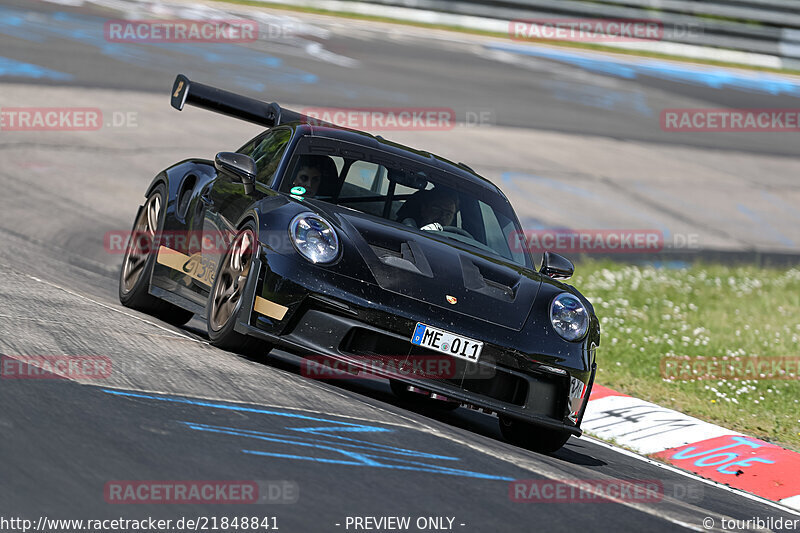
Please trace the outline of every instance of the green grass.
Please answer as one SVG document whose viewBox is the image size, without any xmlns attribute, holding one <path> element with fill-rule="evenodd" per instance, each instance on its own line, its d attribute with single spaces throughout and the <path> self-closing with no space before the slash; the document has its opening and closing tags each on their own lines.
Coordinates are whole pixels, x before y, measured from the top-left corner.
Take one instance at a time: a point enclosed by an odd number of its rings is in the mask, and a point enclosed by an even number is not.
<svg viewBox="0 0 800 533">
<path fill-rule="evenodd" d="M 756 437 L 800 451 L 800 379 L 762 380 L 705 379 L 681 381 L 665 379 L 661 371 L 661 358 L 678 356 L 731 357 L 800 357 L 800 269 L 767 269 L 751 266 L 696 265 L 683 269 L 670 270 L 593 261 L 579 264 L 571 282 L 591 300 L 601 321 L 601 345 L 598 349 L 598 383 L 620 391 Z"/>
<path fill-rule="evenodd" d="M 216 0 L 226 3 L 260 7 L 276 10 L 304 13 L 318 14 L 353 19 L 388 23 L 477 35 L 487 36 L 502 39 L 512 40 L 507 33 L 485 31 L 459 27 L 400 20 L 386 17 L 368 15 L 299 6 L 295 6 L 252 0 Z M 539 40 L 540 43 L 559 47 L 585 49 L 627 55 L 671 60 L 706 65 L 729 67 L 758 71 L 800 75 L 800 70 L 786 69 L 749 65 L 708 59 L 690 58 L 669 54 L 647 51 L 625 49 L 594 43 Z"/>
</svg>

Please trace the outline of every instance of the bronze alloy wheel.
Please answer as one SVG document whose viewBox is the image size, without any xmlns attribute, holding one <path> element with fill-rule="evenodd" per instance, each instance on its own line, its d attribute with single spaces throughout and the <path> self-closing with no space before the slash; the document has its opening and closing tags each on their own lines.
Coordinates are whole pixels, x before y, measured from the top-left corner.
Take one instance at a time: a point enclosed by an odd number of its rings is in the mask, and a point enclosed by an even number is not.
<svg viewBox="0 0 800 533">
<path fill-rule="evenodd" d="M 225 257 L 218 273 L 211 302 L 209 317 L 209 326 L 216 331 L 222 329 L 229 321 L 238 309 L 252 262 L 255 245 L 255 237 L 251 229 L 243 229 L 236 237 L 230 249 Z"/>
<path fill-rule="evenodd" d="M 150 255 L 157 252 L 154 248 L 155 239 L 159 224 L 162 202 L 160 194 L 154 193 L 147 200 L 134 225 L 123 261 L 122 272 L 122 289 L 124 293 L 130 292 L 139 280 Z"/>
<path fill-rule="evenodd" d="M 184 324 L 192 318 L 193 312 L 159 299 L 149 293 L 151 278 L 156 262 L 156 258 L 159 248 L 158 244 L 159 234 L 162 230 L 167 193 L 165 184 L 158 184 L 153 189 L 138 213 L 132 229 L 120 270 L 118 289 L 118 295 L 121 303 L 127 307 L 150 314 L 171 324 L 179 326 Z"/>
</svg>

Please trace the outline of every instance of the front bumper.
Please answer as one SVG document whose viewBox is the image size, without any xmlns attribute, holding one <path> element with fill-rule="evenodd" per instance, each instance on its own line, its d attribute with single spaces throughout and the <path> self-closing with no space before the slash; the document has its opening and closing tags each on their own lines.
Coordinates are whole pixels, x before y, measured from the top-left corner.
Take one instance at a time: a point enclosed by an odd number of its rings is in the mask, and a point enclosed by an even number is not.
<svg viewBox="0 0 800 533">
<path fill-rule="evenodd" d="M 325 356 L 388 379 L 398 379 L 397 373 L 383 373 L 369 362 L 369 357 L 448 356 L 431 352 L 424 353 L 409 341 L 417 321 L 483 340 L 485 344 L 481 359 L 476 363 L 453 359 L 459 372 L 446 377 L 405 374 L 399 378 L 404 383 L 502 416 L 581 436 L 580 424 L 594 378 L 593 350 L 585 357 L 568 359 L 554 355 L 524 353 L 507 343 L 496 342 L 499 334 L 509 338 L 509 333 L 477 328 L 443 321 L 435 310 L 418 302 L 403 302 L 393 294 L 391 306 L 381 301 L 381 288 L 340 276 L 333 280 L 323 269 L 275 255 L 258 257 L 253 265 L 258 276 L 250 276 L 235 331 L 286 347 L 302 356 Z M 579 379 L 586 384 L 577 414 L 569 397 L 570 377 Z M 253 310 L 257 302 L 270 302 L 269 317 Z"/>
</svg>

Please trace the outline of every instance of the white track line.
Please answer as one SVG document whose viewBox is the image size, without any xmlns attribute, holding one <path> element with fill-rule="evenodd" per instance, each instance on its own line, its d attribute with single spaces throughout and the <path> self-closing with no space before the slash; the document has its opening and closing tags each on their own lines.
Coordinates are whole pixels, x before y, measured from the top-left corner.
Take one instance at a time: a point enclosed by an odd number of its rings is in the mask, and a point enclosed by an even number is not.
<svg viewBox="0 0 800 533">
<path fill-rule="evenodd" d="M 113 311 L 168 332 L 174 336 L 182 337 L 195 342 L 208 345 L 208 341 L 197 339 L 185 334 L 168 328 L 154 322 L 127 312 L 108 304 L 103 303 L 54 283 L 17 270 L 8 265 L 0 263 L 0 267 L 5 268 L 15 273 L 23 276 L 27 278 L 44 284 L 67 293 L 71 295 L 93 303 L 102 307 Z"/>
</svg>

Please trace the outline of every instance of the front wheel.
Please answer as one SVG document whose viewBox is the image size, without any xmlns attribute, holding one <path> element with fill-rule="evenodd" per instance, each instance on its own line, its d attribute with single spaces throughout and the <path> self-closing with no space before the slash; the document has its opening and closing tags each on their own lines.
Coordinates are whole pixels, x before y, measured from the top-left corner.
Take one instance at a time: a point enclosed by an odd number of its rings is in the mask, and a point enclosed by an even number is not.
<svg viewBox="0 0 800 533">
<path fill-rule="evenodd" d="M 499 423 L 501 432 L 505 439 L 514 444 L 541 453 L 552 453 L 558 450 L 564 446 L 570 437 L 570 433 L 556 430 L 539 427 L 529 423 L 518 420 L 505 417 L 500 417 Z"/>
<path fill-rule="evenodd" d="M 261 341 L 236 332 L 234 328 L 241 308 L 246 283 L 252 269 L 253 260 L 257 247 L 257 242 L 254 222 L 250 221 L 238 232 L 219 265 L 207 305 L 207 326 L 210 343 L 219 348 L 240 353 L 250 353 L 265 345 Z"/>
</svg>

